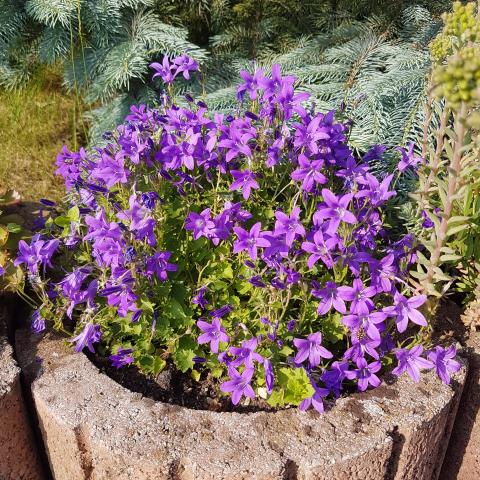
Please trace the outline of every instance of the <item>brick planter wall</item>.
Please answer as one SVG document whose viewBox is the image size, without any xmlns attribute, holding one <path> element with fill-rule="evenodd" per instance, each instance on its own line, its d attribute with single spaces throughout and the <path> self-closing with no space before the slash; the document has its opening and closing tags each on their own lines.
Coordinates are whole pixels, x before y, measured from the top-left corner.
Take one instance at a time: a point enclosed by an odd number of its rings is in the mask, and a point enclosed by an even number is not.
<svg viewBox="0 0 480 480">
<path fill-rule="evenodd" d="M 64 341 L 52 335 L 35 338 L 20 330 L 17 334 L 17 349 L 20 353 L 19 360 L 31 388 L 52 472 L 56 480 L 96 479 L 135 480 L 179 479 L 184 480 L 223 479 L 248 480 L 291 479 L 434 480 L 438 475 L 463 386 L 465 369 L 456 375 L 453 388 L 444 385 L 431 373 L 426 374 L 418 386 L 403 376 L 395 384 L 339 400 L 332 410 L 321 416 L 313 412 L 301 413 L 296 409 L 245 414 L 191 410 L 186 408 L 154 401 L 127 390 L 102 373 L 83 355 L 73 353 Z M 40 364 L 35 356 L 43 359 Z"/>
<path fill-rule="evenodd" d="M 40 480 L 44 478 L 29 420 L 24 402 L 20 381 L 20 370 L 13 357 L 13 351 L 7 339 L 7 321 L 8 312 L 6 306 L 0 303 L 0 480 Z M 0 297 L 0 302 L 4 301 Z"/>
</svg>

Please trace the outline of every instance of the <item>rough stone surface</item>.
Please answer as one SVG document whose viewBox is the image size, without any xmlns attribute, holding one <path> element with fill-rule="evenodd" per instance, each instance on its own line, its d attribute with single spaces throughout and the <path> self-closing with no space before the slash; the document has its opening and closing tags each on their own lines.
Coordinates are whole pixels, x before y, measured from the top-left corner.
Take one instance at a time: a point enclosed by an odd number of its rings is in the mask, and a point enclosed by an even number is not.
<svg viewBox="0 0 480 480">
<path fill-rule="evenodd" d="M 469 370 L 465 386 L 460 403 L 458 412 L 453 429 L 449 445 L 440 477 L 441 480 L 467 480 L 480 479 L 480 331 L 470 334 L 466 349 L 469 362 Z"/>
<path fill-rule="evenodd" d="M 127 390 L 103 374 L 83 355 L 73 353 L 60 338 L 49 335 L 39 340 L 20 330 L 17 334 L 17 349 L 20 353 L 19 361 L 30 384 L 54 479 L 127 480 L 159 480 L 163 479 L 196 480 L 285 480 L 376 479 L 434 480 L 438 473 L 438 462 L 442 460 L 449 436 L 449 416 L 454 415 L 463 385 L 465 368 L 455 376 L 455 388 L 445 386 L 432 374 L 426 374 L 418 387 L 404 376 L 394 383 L 364 394 L 338 400 L 334 408 L 321 416 L 313 412 L 302 413 L 295 409 L 244 414 L 193 410 L 150 400 Z M 43 359 L 40 364 L 35 356 Z"/>
<path fill-rule="evenodd" d="M 12 347 L 8 343 L 6 334 L 7 310 L 4 306 L 0 304 L 0 480 L 40 480 L 44 478 L 25 407 L 23 399 L 20 381 L 20 371 L 13 357 Z"/>
</svg>

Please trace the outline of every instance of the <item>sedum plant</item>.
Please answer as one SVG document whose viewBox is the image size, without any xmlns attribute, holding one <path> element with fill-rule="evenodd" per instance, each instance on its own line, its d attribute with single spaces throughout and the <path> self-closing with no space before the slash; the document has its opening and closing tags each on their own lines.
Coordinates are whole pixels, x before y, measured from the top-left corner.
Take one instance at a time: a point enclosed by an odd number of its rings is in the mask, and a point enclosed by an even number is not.
<svg viewBox="0 0 480 480">
<path fill-rule="evenodd" d="M 394 194 L 395 173 L 377 179 L 369 170 L 369 162 L 385 150 L 377 145 L 362 158 L 355 158 L 348 144 L 349 125 L 336 120 L 334 112 L 318 113 L 305 94 L 294 92 L 295 77 L 282 75 L 277 64 L 268 76 L 261 68 L 252 74 L 242 70 L 235 111 L 227 115 L 210 112 L 207 105 L 186 95 L 187 106 L 179 107 L 172 95 L 165 95 L 159 108 L 133 107 L 124 124 L 105 136 L 108 145 L 90 151 L 71 152 L 65 147 L 57 159 L 58 173 L 64 177 L 68 192 L 65 205 L 54 206 L 43 230 L 28 243 L 21 242 L 17 265 L 23 264 L 41 304 L 33 314 L 32 327 L 40 333 L 48 322 L 71 335 L 70 341 L 78 352 L 86 349 L 109 357 L 115 367 L 134 365 L 148 374 L 157 374 L 169 364 L 199 380 L 212 377 L 234 404 L 259 397 L 276 407 L 292 404 L 323 411 L 323 399 L 354 387 L 361 391 L 381 385 L 380 375 L 388 370 L 399 376 L 405 371 L 417 382 L 421 370 L 435 368 L 445 383 L 460 366 L 454 359 L 456 347 L 431 346 L 426 335 L 428 324 L 420 310 L 427 296 L 414 294 L 406 279 L 416 256 L 413 235 L 394 236 L 385 218 L 386 207 Z M 199 65 L 186 55 L 151 65 L 171 93 L 174 78 L 195 76 Z M 411 169 L 416 157 L 405 149 L 400 170 Z"/>
<path fill-rule="evenodd" d="M 418 252 L 419 259 L 414 283 L 424 293 L 439 298 L 452 286 L 460 291 L 471 295 L 477 286 L 480 272 L 480 172 L 479 161 L 480 145 L 477 132 L 480 125 L 478 108 L 480 104 L 480 32 L 475 2 L 463 4 L 456 2 L 451 13 L 444 15 L 445 28 L 430 46 L 435 62 L 430 82 L 430 92 L 427 118 L 438 117 L 440 121 L 436 129 L 430 129 L 427 122 L 425 129 L 423 152 L 426 160 L 419 170 L 419 188 L 415 196 L 424 219 L 420 236 L 425 249 Z M 432 300 L 432 307 L 437 303 Z"/>
</svg>

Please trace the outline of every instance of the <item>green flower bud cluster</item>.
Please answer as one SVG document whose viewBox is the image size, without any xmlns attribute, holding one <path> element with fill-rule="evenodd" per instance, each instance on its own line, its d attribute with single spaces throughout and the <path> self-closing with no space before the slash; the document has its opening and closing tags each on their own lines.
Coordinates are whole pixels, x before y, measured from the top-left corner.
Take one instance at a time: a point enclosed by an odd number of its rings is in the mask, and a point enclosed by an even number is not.
<svg viewBox="0 0 480 480">
<path fill-rule="evenodd" d="M 467 46 L 458 51 L 457 53 L 449 57 L 446 64 L 437 66 L 434 72 L 434 83 L 436 86 L 435 93 L 439 96 L 445 98 L 454 109 L 458 107 L 463 102 L 470 106 L 474 105 L 480 101 L 480 46 Z"/>
<path fill-rule="evenodd" d="M 471 2 L 464 4 L 456 1 L 453 5 L 453 11 L 442 16 L 444 23 L 444 28 L 441 34 L 434 40 L 430 43 L 430 49 L 435 62 L 439 62 L 453 53 L 455 47 L 460 48 L 470 42 L 475 42 L 480 41 L 480 23 L 476 18 L 476 2 Z"/>
<path fill-rule="evenodd" d="M 445 13 L 443 17 L 444 23 L 445 24 L 444 31 L 445 35 L 457 37 L 465 36 L 465 40 L 473 40 L 472 36 L 476 36 L 478 29 L 476 23 L 476 2 L 470 2 L 466 4 L 462 4 L 461 2 L 455 2 L 453 5 L 453 11 L 450 13 Z"/>
</svg>

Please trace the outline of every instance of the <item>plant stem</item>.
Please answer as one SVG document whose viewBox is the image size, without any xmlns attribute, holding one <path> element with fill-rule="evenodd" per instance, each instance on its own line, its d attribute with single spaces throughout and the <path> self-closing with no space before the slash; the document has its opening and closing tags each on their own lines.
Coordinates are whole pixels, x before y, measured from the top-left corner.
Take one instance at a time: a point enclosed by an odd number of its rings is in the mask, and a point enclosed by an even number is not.
<svg viewBox="0 0 480 480">
<path fill-rule="evenodd" d="M 436 147 L 434 156 L 430 165 L 429 166 L 430 170 L 429 175 L 422 190 L 420 194 L 420 202 L 422 209 L 426 206 L 428 195 L 429 190 L 437 174 L 443 150 L 445 134 L 445 130 L 450 113 L 449 109 L 446 106 L 442 113 L 438 130 L 437 128 L 436 137 Z M 422 154 L 423 152 L 423 146 L 422 148 Z"/>
<path fill-rule="evenodd" d="M 462 150 L 466 130 L 465 127 L 465 119 L 467 111 L 466 105 L 462 104 L 459 114 L 455 119 L 455 131 L 456 135 L 452 159 L 450 163 L 448 185 L 446 200 L 442 214 L 442 219 L 436 237 L 436 244 L 430 258 L 430 263 L 427 272 L 426 281 L 423 287 L 426 292 L 432 286 L 435 269 L 439 263 L 442 248 L 447 235 L 448 222 L 452 214 L 454 200 L 454 196 L 458 189 L 458 180 L 461 172 L 462 158 Z"/>
</svg>

